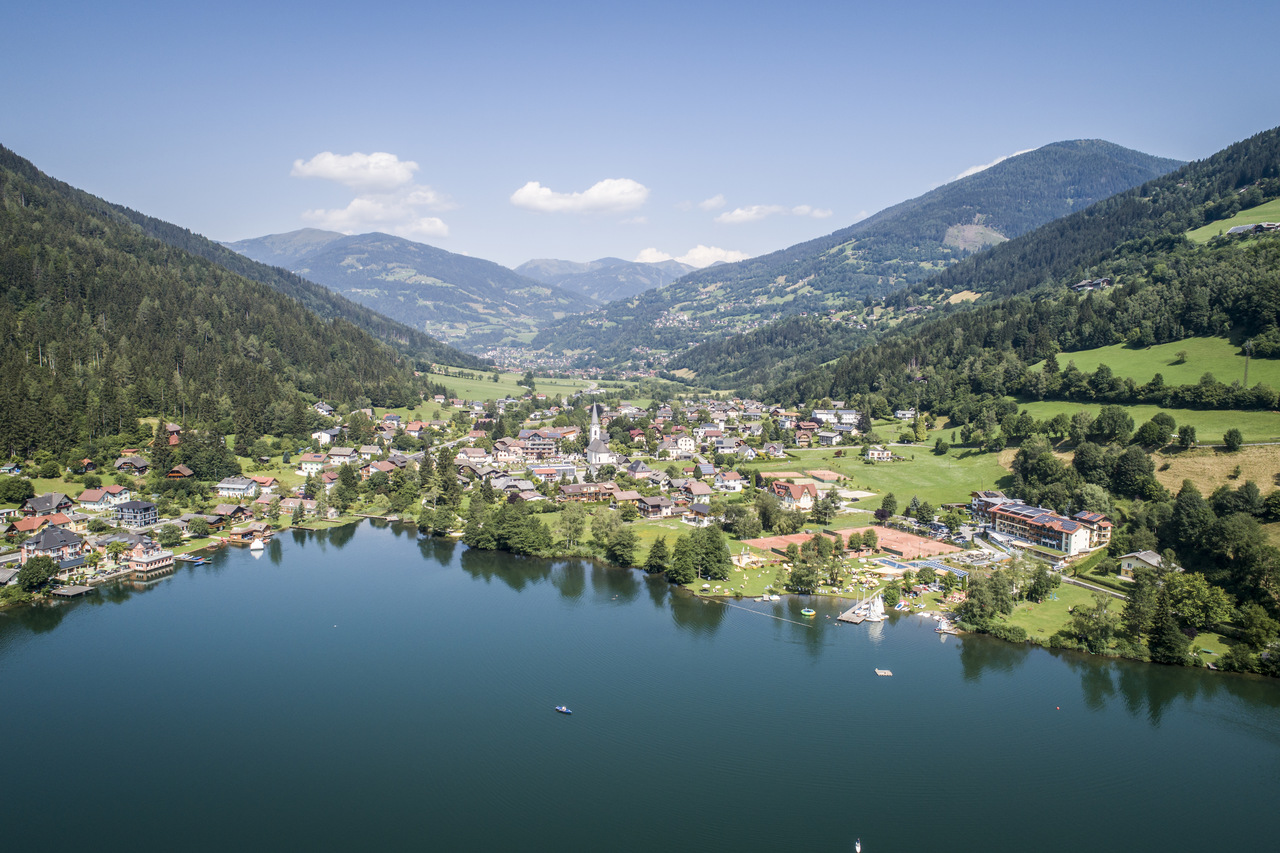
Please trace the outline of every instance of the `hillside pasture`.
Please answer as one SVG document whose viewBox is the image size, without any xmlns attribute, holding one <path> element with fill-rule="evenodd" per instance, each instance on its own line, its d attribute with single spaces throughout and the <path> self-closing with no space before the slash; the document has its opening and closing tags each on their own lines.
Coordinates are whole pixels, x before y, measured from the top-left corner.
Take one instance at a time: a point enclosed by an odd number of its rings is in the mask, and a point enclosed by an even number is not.
<svg viewBox="0 0 1280 853">
<path fill-rule="evenodd" d="M 793 449 L 788 451 L 788 458 L 749 465 L 753 470 L 765 471 L 806 470 L 818 468 L 834 470 L 848 478 L 840 484 L 841 488 L 873 492 L 879 496 L 891 491 L 897 497 L 900 509 L 905 507 L 913 495 L 938 506 L 944 503 L 967 502 L 970 491 L 997 488 L 1010 474 L 1000 466 L 998 455 L 960 448 L 941 456 L 934 455 L 929 445 L 895 446 L 890 449 L 905 459 L 871 464 L 864 463 L 859 446 L 846 446 L 842 458 L 835 457 L 836 448 Z M 863 499 L 858 506 L 869 510 L 880 505 L 879 497 Z"/>
<path fill-rule="evenodd" d="M 1261 205 L 1240 211 L 1230 218 L 1213 222 L 1188 232 L 1186 235 L 1191 241 L 1203 244 L 1219 234 L 1225 234 L 1228 229 L 1239 225 L 1256 224 L 1266 222 L 1280 222 L 1280 199 L 1275 199 Z"/>
<path fill-rule="evenodd" d="M 1155 477 L 1165 487 L 1176 493 L 1184 480 L 1189 479 L 1206 495 L 1223 485 L 1235 488 L 1250 480 L 1254 481 L 1265 493 L 1280 483 L 1280 446 L 1244 447 L 1233 453 L 1207 448 L 1197 448 L 1185 451 L 1169 448 L 1152 455 L 1156 465 Z"/>
<path fill-rule="evenodd" d="M 1191 338 L 1139 349 L 1118 345 L 1067 353 L 1058 353 L 1057 360 L 1061 370 L 1071 361 L 1083 372 L 1093 373 L 1100 364 L 1107 364 L 1116 376 L 1131 379 L 1140 385 L 1148 383 L 1156 373 L 1161 373 L 1166 385 L 1197 384 L 1205 373 L 1210 373 L 1224 384 L 1244 380 L 1245 357 L 1240 352 L 1240 348 L 1224 338 Z M 1274 388 L 1280 388 L 1280 360 L 1252 358 L 1249 362 L 1249 384 L 1265 383 Z M 1032 371 L 1042 369 L 1043 361 L 1031 366 Z M 1180 362 L 1178 352 L 1186 352 L 1185 362 Z"/>
<path fill-rule="evenodd" d="M 1164 409 L 1154 405 L 1133 405 L 1124 407 L 1133 417 L 1135 429 L 1162 410 L 1171 416 L 1180 427 L 1185 424 L 1194 425 L 1200 445 L 1220 444 L 1224 433 L 1234 427 L 1240 430 L 1246 442 L 1267 442 L 1280 441 L 1280 412 L 1260 411 Z M 1020 402 L 1019 409 L 1027 411 L 1038 420 L 1048 420 L 1061 411 L 1069 416 L 1080 410 L 1086 410 L 1096 417 L 1102 404 L 1085 404 L 1061 401 Z"/>
</svg>

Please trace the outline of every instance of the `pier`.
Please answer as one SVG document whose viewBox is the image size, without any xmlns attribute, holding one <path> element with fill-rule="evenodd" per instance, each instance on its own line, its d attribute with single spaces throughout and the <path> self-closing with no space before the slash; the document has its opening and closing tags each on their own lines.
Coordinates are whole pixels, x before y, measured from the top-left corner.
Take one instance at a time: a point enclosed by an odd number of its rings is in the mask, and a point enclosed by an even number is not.
<svg viewBox="0 0 1280 853">
<path fill-rule="evenodd" d="M 58 597 L 65 598 L 72 598 L 87 594 L 93 590 L 92 587 L 79 585 L 63 585 L 52 590 L 51 594 Z"/>
<path fill-rule="evenodd" d="M 863 612 L 857 612 L 862 603 L 859 603 L 842 613 L 837 617 L 837 621 L 853 624 L 861 624 L 867 617 L 864 607 Z"/>
</svg>

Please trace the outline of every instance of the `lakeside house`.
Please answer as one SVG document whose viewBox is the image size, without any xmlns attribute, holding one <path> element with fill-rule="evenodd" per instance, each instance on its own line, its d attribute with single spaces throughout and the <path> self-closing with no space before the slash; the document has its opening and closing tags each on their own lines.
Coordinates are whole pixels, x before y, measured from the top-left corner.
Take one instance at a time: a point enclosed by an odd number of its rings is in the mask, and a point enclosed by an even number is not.
<svg viewBox="0 0 1280 853">
<path fill-rule="evenodd" d="M 24 566 L 32 557 L 45 556 L 52 558 L 61 568 L 72 568 L 81 563 L 84 547 L 84 543 L 80 536 L 70 531 L 56 527 L 48 527 L 27 539 L 20 547 L 20 563 Z"/>
<path fill-rule="evenodd" d="M 252 479 L 239 476 L 232 476 L 220 481 L 215 487 L 216 496 L 238 499 L 247 499 L 256 497 L 259 493 L 259 484 Z"/>
</svg>

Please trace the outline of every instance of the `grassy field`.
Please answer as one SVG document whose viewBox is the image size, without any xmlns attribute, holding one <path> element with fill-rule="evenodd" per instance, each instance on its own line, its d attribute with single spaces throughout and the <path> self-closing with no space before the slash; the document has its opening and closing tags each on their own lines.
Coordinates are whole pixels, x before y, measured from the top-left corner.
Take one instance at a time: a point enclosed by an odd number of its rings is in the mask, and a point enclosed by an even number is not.
<svg viewBox="0 0 1280 853">
<path fill-rule="evenodd" d="M 1106 363 L 1118 377 L 1131 378 L 1139 384 L 1146 384 L 1157 372 L 1162 375 L 1167 385 L 1196 384 L 1207 371 L 1221 382 L 1243 381 L 1245 359 L 1237 346 L 1222 338 L 1191 338 L 1141 349 L 1117 345 L 1057 355 L 1060 368 L 1065 368 L 1070 361 L 1082 371 L 1092 373 L 1101 364 Z M 1273 387 L 1280 387 L 1280 360 L 1254 358 L 1249 362 L 1249 384 L 1265 383 Z M 1179 364 L 1178 352 L 1186 352 L 1186 361 Z M 1031 367 L 1039 370 L 1043 361 Z"/>
<path fill-rule="evenodd" d="M 1160 411 L 1166 411 L 1179 425 L 1190 424 L 1196 428 L 1198 440 L 1203 444 L 1220 443 L 1225 432 L 1234 427 L 1240 430 L 1246 442 L 1261 442 L 1280 441 L 1280 413 L 1267 411 L 1252 411 L 1165 409 L 1152 405 L 1134 405 L 1125 407 L 1132 417 L 1136 428 Z M 1087 410 L 1096 416 L 1102 405 L 1055 401 L 1020 403 L 1020 410 L 1024 409 L 1040 420 L 1050 419 L 1060 411 L 1070 415 L 1082 409 Z"/>
<path fill-rule="evenodd" d="M 905 457 L 904 461 L 870 464 L 863 462 L 857 447 L 847 447 L 842 458 L 835 458 L 836 448 L 791 449 L 786 460 L 774 460 L 748 466 L 763 471 L 796 471 L 803 474 L 805 470 L 824 468 L 834 470 L 848 477 L 840 487 L 875 492 L 878 496 L 891 491 L 898 499 L 900 508 L 904 508 L 913 494 L 938 506 L 944 503 L 967 502 L 970 492 L 974 490 L 1000 488 L 1000 482 L 1010 474 L 1000 465 L 998 455 L 967 449 L 956 449 L 943 456 L 935 456 L 929 445 L 893 446 L 894 452 Z M 862 501 L 870 509 L 880 506 L 875 498 Z M 948 430 L 938 430 L 933 434 L 949 434 Z M 880 434 L 888 436 L 888 430 L 882 430 Z"/>
<path fill-rule="evenodd" d="M 516 384 L 524 374 L 518 373 L 500 373 L 498 383 L 491 381 L 491 374 L 478 374 L 478 379 L 466 379 L 432 373 L 427 373 L 425 377 L 450 389 L 452 393 L 463 399 L 484 401 L 506 397 L 520 397 L 526 393 L 527 389 Z M 588 386 L 589 382 L 582 380 L 556 379 L 546 379 L 540 378 L 535 380 L 536 391 L 550 396 L 557 395 L 568 395 Z"/>
<path fill-rule="evenodd" d="M 1255 207 L 1240 211 L 1231 218 L 1214 222 L 1188 232 L 1186 236 L 1195 243 L 1206 243 L 1213 237 L 1225 232 L 1230 228 L 1238 225 L 1255 224 L 1265 222 L 1280 222 L 1280 199 L 1276 199 Z"/>
<path fill-rule="evenodd" d="M 1265 494 L 1278 484 L 1276 478 L 1280 476 L 1280 446 L 1241 447 L 1235 454 L 1209 448 L 1198 448 L 1186 451 L 1168 450 L 1154 454 L 1157 481 L 1176 493 L 1184 479 L 1190 479 L 1206 495 L 1223 484 L 1234 488 L 1250 480 L 1254 481 Z M 1240 474 L 1233 476 L 1238 466 Z"/>
</svg>

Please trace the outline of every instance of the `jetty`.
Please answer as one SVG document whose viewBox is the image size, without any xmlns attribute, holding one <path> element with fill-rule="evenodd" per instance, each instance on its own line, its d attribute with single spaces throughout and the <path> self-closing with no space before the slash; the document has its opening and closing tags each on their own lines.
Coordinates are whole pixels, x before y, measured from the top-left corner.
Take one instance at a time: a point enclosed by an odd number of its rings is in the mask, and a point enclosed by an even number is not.
<svg viewBox="0 0 1280 853">
<path fill-rule="evenodd" d="M 864 606 L 860 613 L 858 608 L 862 607 L 861 603 L 855 605 L 839 615 L 837 621 L 853 624 L 860 624 L 867 619 L 867 614 Z"/>
</svg>

